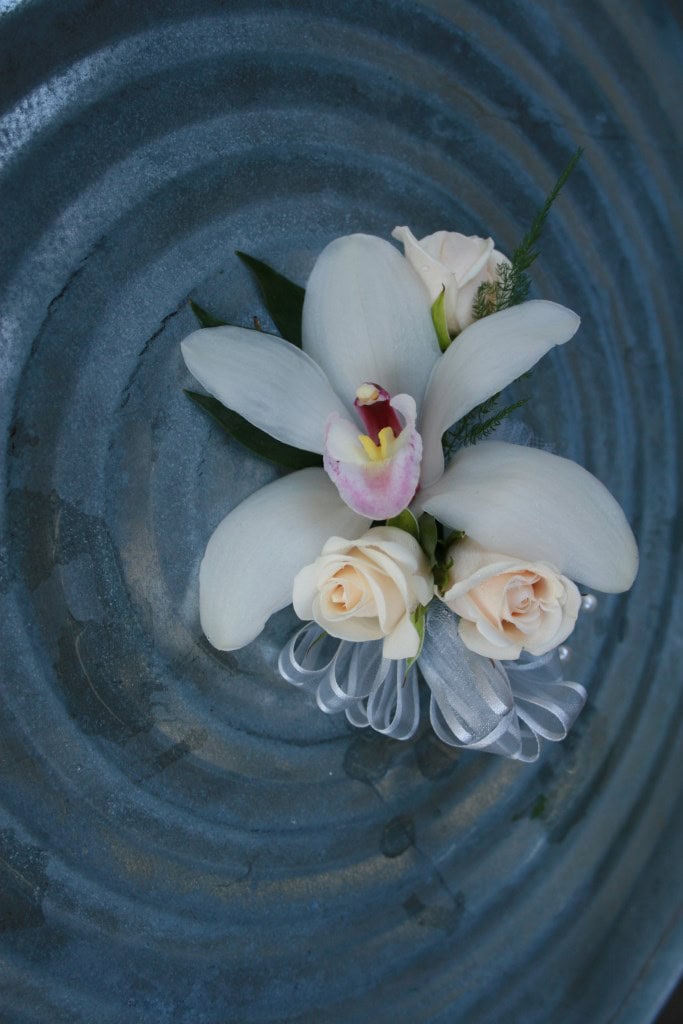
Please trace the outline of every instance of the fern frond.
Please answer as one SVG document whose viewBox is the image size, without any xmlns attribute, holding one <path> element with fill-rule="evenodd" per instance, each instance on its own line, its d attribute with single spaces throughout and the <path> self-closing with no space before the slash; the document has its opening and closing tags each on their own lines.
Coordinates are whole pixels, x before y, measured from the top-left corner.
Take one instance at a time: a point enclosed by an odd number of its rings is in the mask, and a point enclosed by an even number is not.
<svg viewBox="0 0 683 1024">
<path fill-rule="evenodd" d="M 583 149 L 579 147 L 573 155 L 533 220 L 529 230 L 513 253 L 510 264 L 499 263 L 497 267 L 497 276 L 495 282 L 484 282 L 478 288 L 473 305 L 473 317 L 477 319 L 521 303 L 528 298 L 531 282 L 527 272 L 539 255 L 537 246 L 550 210 L 583 153 Z"/>
</svg>

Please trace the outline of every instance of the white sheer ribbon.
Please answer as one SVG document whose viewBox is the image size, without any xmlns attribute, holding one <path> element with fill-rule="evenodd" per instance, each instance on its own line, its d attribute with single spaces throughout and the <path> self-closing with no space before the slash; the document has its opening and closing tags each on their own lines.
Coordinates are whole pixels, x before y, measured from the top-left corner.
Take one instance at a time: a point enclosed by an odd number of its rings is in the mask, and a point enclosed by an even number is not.
<svg viewBox="0 0 683 1024">
<path fill-rule="evenodd" d="M 424 645 L 417 664 L 430 690 L 430 722 L 437 736 L 450 746 L 486 751 L 529 763 L 539 758 L 543 740 L 558 741 L 566 736 L 586 700 L 586 690 L 577 683 L 563 681 L 561 664 L 556 650 L 541 657 L 522 656 L 518 661 L 502 663 L 483 658 L 466 648 L 459 636 L 456 616 L 438 600 L 432 601 L 427 612 Z M 278 668 L 285 681 L 315 692 L 318 705 L 325 713 L 345 712 L 348 721 L 356 727 L 370 727 L 394 739 L 411 739 L 418 727 L 420 714 L 418 680 L 414 667 L 407 671 L 405 661 L 392 661 L 382 658 L 382 641 L 356 643 L 331 638 L 314 622 L 304 625 L 281 651 Z"/>
<path fill-rule="evenodd" d="M 407 671 L 406 660 L 390 660 L 382 658 L 382 641 L 355 643 L 330 637 L 312 621 L 299 630 L 281 652 L 277 666 L 283 678 L 294 685 L 315 691 L 318 706 L 325 712 L 333 714 L 344 711 L 349 722 L 358 727 L 368 727 L 396 739 L 410 739 L 418 728 L 420 714 L 417 672 L 414 667 Z"/>
</svg>

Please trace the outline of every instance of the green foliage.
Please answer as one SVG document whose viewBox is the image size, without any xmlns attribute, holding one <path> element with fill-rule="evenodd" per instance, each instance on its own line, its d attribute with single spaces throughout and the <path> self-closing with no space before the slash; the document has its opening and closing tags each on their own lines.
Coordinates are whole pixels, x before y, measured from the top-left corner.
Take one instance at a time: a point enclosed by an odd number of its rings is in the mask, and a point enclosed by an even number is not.
<svg viewBox="0 0 683 1024">
<path fill-rule="evenodd" d="M 386 524 L 388 526 L 395 527 L 407 532 L 417 540 L 419 541 L 419 532 L 418 523 L 412 512 L 406 508 L 396 516 L 387 519 Z"/>
<path fill-rule="evenodd" d="M 263 262 L 241 251 L 235 253 L 252 272 L 259 286 L 266 307 L 281 336 L 288 341 L 300 348 L 302 344 L 302 317 L 305 289 L 290 280 Z"/>
<path fill-rule="evenodd" d="M 449 555 L 449 551 L 452 545 L 465 537 L 465 532 L 457 530 L 452 531 L 448 536 L 444 537 L 442 525 L 427 513 L 423 513 L 419 518 L 420 542 L 429 562 L 435 583 L 441 592 L 445 590 L 449 572 L 453 562 Z"/>
<path fill-rule="evenodd" d="M 191 300 L 189 304 L 195 316 L 203 328 L 209 328 L 226 325 L 225 321 L 219 320 L 196 303 Z"/>
<path fill-rule="evenodd" d="M 448 578 L 450 570 L 453 564 L 453 558 L 446 558 L 442 561 L 433 567 L 433 576 L 435 585 L 442 595 L 448 588 Z"/>
<path fill-rule="evenodd" d="M 522 303 L 527 299 L 530 287 L 530 279 L 526 273 L 518 271 L 514 263 L 510 265 L 500 262 L 497 266 L 497 278 L 495 282 L 483 282 L 478 289 L 472 306 L 473 318 L 477 320 L 511 306 Z"/>
<path fill-rule="evenodd" d="M 436 562 L 432 569 L 434 582 L 441 595 L 448 589 L 449 574 L 453 564 L 453 559 L 450 555 L 451 548 L 466 537 L 465 531 L 459 530 L 454 530 L 447 536 L 443 537 L 443 527 L 440 526 L 439 538 L 436 549 Z"/>
<path fill-rule="evenodd" d="M 295 448 L 281 442 L 255 427 L 240 415 L 224 406 L 214 397 L 187 390 L 188 397 L 198 405 L 228 433 L 256 454 L 286 469 L 296 470 L 313 466 L 322 466 L 322 459 L 320 455 Z M 301 320 L 305 290 L 260 261 L 244 253 L 238 252 L 238 256 L 250 269 L 258 282 L 266 307 L 277 328 L 286 340 L 301 348 Z M 225 321 L 220 320 L 191 300 L 190 305 L 201 326 L 205 328 L 225 325 Z M 261 328 L 258 320 L 254 318 L 256 327 L 254 343 L 259 344 L 257 333 Z"/>
<path fill-rule="evenodd" d="M 407 659 L 406 664 L 406 673 L 403 681 L 405 684 L 409 670 L 417 660 L 422 650 L 424 642 L 425 628 L 426 606 L 418 605 L 411 616 L 411 620 L 417 631 L 419 636 L 419 645 L 415 656 Z"/>
<path fill-rule="evenodd" d="M 446 459 L 450 458 L 458 448 L 472 445 L 493 433 L 503 420 L 513 412 L 526 404 L 528 397 L 521 399 L 506 406 L 501 409 L 495 410 L 501 396 L 499 392 L 475 408 L 444 434 L 442 442 Z"/>
<path fill-rule="evenodd" d="M 452 342 L 448 328 L 445 307 L 445 298 L 446 290 L 444 285 L 439 295 L 431 307 L 431 315 L 441 352 L 445 352 Z"/>
<path fill-rule="evenodd" d="M 466 537 L 466 532 L 462 530 L 453 530 L 442 542 L 445 550 L 448 551 L 452 545 L 462 540 Z"/>
<path fill-rule="evenodd" d="M 482 283 L 478 288 L 473 305 L 473 315 L 475 320 L 526 301 L 530 288 L 530 279 L 527 272 L 538 256 L 537 245 L 550 210 L 581 156 L 583 149 L 579 147 L 571 158 L 531 224 L 530 228 L 513 254 L 510 264 L 498 263 L 496 281 Z M 471 445 L 491 434 L 508 415 L 525 404 L 528 399 L 524 399 L 497 410 L 500 394 L 496 394 L 475 408 L 443 435 L 444 457 L 449 458 L 458 447 Z"/>
<path fill-rule="evenodd" d="M 537 246 L 550 210 L 581 156 L 583 151 L 581 147 L 576 150 L 540 209 L 535 216 L 530 228 L 513 254 L 510 265 L 499 263 L 497 269 L 497 281 L 480 284 L 473 305 L 473 314 L 476 319 L 521 303 L 527 299 L 530 288 L 530 279 L 527 272 L 538 257 Z"/>
<path fill-rule="evenodd" d="M 322 457 L 318 454 L 304 451 L 282 443 L 254 426 L 238 414 L 226 408 L 216 399 L 211 396 L 185 390 L 185 394 L 202 409 L 229 434 L 256 454 L 284 468 L 296 470 L 313 466 L 322 466 Z"/>
<path fill-rule="evenodd" d="M 423 513 L 420 517 L 419 522 L 419 541 L 431 565 L 433 565 L 436 559 L 436 548 L 438 541 L 438 529 L 436 521 L 432 516 L 427 513 Z"/>
</svg>

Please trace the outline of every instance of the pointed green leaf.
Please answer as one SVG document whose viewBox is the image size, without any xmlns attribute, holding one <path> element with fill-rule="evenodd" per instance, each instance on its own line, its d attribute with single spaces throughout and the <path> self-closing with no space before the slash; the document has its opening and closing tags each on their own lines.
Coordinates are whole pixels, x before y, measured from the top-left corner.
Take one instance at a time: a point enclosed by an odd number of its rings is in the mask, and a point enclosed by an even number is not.
<svg viewBox="0 0 683 1024">
<path fill-rule="evenodd" d="M 228 409 L 214 397 L 187 390 L 185 394 L 206 412 L 229 434 L 256 454 L 284 468 L 295 470 L 315 466 L 322 466 L 322 459 L 320 455 L 295 448 L 279 441 L 254 426 L 238 414 Z"/>
<path fill-rule="evenodd" d="M 438 540 L 438 534 L 437 525 L 435 519 L 427 513 L 423 513 L 420 517 L 419 522 L 419 541 L 432 566 L 436 560 L 436 551 Z"/>
<path fill-rule="evenodd" d="M 305 289 L 290 280 L 263 262 L 241 251 L 235 253 L 255 276 L 267 309 L 271 317 L 282 337 L 296 346 L 301 348 L 301 324 Z"/>
<path fill-rule="evenodd" d="M 443 542 L 443 548 L 447 553 L 452 545 L 461 541 L 466 538 L 466 532 L 462 530 L 453 530 Z"/>
<path fill-rule="evenodd" d="M 208 328 L 220 326 L 225 326 L 226 322 L 216 318 L 192 300 L 190 300 L 189 304 L 195 316 L 203 328 Z"/>
<path fill-rule="evenodd" d="M 431 314 L 441 352 L 445 352 L 452 342 L 448 329 L 445 308 L 445 287 L 443 287 L 441 292 L 431 307 Z"/>
<path fill-rule="evenodd" d="M 433 567 L 433 576 L 435 585 L 441 594 L 443 595 L 448 588 L 450 570 L 453 564 L 453 559 L 449 557 L 447 561 L 441 561 Z"/>
<path fill-rule="evenodd" d="M 410 510 L 406 508 L 397 515 L 387 520 L 385 525 L 399 528 L 412 535 L 415 539 L 419 541 L 419 529 L 417 519 Z"/>
<path fill-rule="evenodd" d="M 423 648 L 425 632 L 425 628 L 426 606 L 418 605 L 411 616 L 411 620 L 417 631 L 419 636 L 419 643 L 418 650 L 414 657 L 406 659 L 406 679 L 409 670 L 419 657 Z"/>
</svg>

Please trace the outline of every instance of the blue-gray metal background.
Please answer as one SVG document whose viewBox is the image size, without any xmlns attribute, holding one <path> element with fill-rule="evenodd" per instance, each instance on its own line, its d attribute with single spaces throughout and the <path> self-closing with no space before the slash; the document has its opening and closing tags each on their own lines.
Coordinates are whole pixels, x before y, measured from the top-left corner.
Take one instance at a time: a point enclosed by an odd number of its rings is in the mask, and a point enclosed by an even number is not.
<svg viewBox="0 0 683 1024">
<path fill-rule="evenodd" d="M 0 741 L 0 1017 L 4 1024 L 230 1024 L 234 1022 L 640 1024 L 651 1021 L 682 965 L 681 667 L 683 610 L 676 574 L 679 567 L 680 295 L 681 14 L 672 2 L 460 0 L 275 0 L 5 0 L 0 3 L 1 135 L 0 216 L 1 412 L 3 432 L 2 576 L 2 737 Z M 574 634 L 572 674 L 589 686 L 589 703 L 571 738 L 530 767 L 442 747 L 427 731 L 406 745 L 367 735 L 324 715 L 276 676 L 275 654 L 295 623 L 291 611 L 280 613 L 257 642 L 237 654 L 216 654 L 200 636 L 196 573 L 206 539 L 227 510 L 273 475 L 270 469 L 224 438 L 181 394 L 188 381 L 178 343 L 194 326 L 188 298 L 242 324 L 264 309 L 232 250 L 247 249 L 304 281 L 316 253 L 333 236 L 358 230 L 384 234 L 406 222 L 419 234 L 445 227 L 488 234 L 509 253 L 577 143 L 587 152 L 548 224 L 534 293 L 567 304 L 584 316 L 580 336 L 545 359 L 529 383 L 531 425 L 560 451 L 594 471 L 621 501 L 638 534 L 644 564 L 631 595 L 605 598 Z"/>
</svg>

